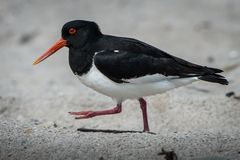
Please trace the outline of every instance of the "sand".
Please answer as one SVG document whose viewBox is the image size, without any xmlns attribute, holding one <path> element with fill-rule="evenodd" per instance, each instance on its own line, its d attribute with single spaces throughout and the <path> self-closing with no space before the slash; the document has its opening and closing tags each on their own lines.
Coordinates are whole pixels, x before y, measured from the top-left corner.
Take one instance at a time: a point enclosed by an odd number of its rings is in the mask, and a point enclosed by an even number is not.
<svg viewBox="0 0 240 160">
<path fill-rule="evenodd" d="M 212 160 L 240 159 L 240 73 L 240 2 L 235 0 L 209 0 L 195 1 L 191 0 L 149 1 L 138 0 L 126 1 L 109 0 L 97 1 L 85 1 L 63 0 L 41 1 L 17 0 L 13 1 L 1 0 L 0 4 L 0 74 L 0 159 L 97 159 L 101 160 L 110 159 L 175 159 Z M 32 62 L 36 58 L 59 38 L 62 25 L 66 22 L 75 19 L 84 19 L 96 21 L 100 26 L 103 33 L 137 38 L 162 49 L 174 55 L 199 64 L 220 68 L 224 70 L 223 74 L 229 80 L 230 84 L 226 86 L 204 82 L 198 82 L 158 95 L 147 97 L 150 130 L 155 134 L 142 133 L 142 117 L 139 105 L 136 100 L 128 100 L 123 103 L 123 112 L 117 115 L 98 117 L 85 120 L 76 120 L 67 112 L 71 111 L 111 109 L 115 104 L 111 99 L 96 92 L 82 85 L 72 73 L 68 64 L 68 48 L 63 49 L 37 66 L 32 66 Z M 235 96 L 226 97 L 228 92 L 234 92 Z M 80 127 L 91 131 L 90 132 L 78 131 Z"/>
</svg>

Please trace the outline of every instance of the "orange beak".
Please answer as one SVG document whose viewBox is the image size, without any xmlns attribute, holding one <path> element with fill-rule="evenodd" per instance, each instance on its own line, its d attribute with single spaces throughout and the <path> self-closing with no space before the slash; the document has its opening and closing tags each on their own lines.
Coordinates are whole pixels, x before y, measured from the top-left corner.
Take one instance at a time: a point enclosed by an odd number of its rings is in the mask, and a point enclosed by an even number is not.
<svg viewBox="0 0 240 160">
<path fill-rule="evenodd" d="M 35 65 L 39 63 L 47 58 L 63 47 L 67 45 L 67 41 L 62 38 L 60 38 L 57 42 L 44 53 L 37 59 L 34 61 L 33 65 Z"/>
</svg>

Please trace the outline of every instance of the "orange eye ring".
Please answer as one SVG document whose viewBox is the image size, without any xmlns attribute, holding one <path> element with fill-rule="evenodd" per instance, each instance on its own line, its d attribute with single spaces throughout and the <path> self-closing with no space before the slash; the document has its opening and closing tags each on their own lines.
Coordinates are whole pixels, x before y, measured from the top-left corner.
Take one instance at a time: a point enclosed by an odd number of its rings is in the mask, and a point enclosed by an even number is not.
<svg viewBox="0 0 240 160">
<path fill-rule="evenodd" d="M 74 28 L 70 28 L 68 32 L 69 32 L 70 35 L 72 35 L 76 34 L 77 30 Z"/>
</svg>

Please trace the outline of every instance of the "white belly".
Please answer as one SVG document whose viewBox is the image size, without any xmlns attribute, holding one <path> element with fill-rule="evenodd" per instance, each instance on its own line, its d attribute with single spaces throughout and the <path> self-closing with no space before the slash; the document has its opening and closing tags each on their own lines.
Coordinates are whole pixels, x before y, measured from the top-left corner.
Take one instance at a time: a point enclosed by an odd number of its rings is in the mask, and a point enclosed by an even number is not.
<svg viewBox="0 0 240 160">
<path fill-rule="evenodd" d="M 79 80 L 85 85 L 95 90 L 96 91 L 113 98 L 114 100 L 115 98 L 117 102 L 121 102 L 127 99 L 136 99 L 142 97 L 148 96 L 165 92 L 165 91 L 179 87 L 193 82 L 197 80 L 197 77 L 191 78 L 171 79 L 166 77 L 162 79 L 157 81 L 153 81 L 151 76 L 149 76 L 150 81 L 149 82 L 145 81 L 142 81 L 142 83 L 117 83 L 111 80 L 100 72 L 95 66 L 94 63 L 92 67 L 88 73 L 81 76 L 78 76 Z"/>
</svg>

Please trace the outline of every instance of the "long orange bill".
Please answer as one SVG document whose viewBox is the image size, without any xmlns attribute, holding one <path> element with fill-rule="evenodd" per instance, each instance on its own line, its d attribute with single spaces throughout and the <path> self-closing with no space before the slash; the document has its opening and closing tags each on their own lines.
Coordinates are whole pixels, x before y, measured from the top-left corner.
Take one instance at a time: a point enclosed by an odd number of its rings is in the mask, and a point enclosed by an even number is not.
<svg viewBox="0 0 240 160">
<path fill-rule="evenodd" d="M 47 58 L 60 49 L 65 46 L 66 46 L 67 42 L 67 41 L 62 38 L 60 38 L 57 42 L 44 53 L 37 59 L 34 61 L 33 65 L 35 65 L 39 63 Z"/>
</svg>

